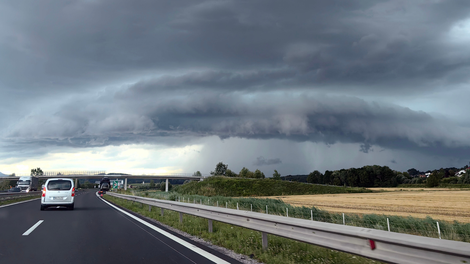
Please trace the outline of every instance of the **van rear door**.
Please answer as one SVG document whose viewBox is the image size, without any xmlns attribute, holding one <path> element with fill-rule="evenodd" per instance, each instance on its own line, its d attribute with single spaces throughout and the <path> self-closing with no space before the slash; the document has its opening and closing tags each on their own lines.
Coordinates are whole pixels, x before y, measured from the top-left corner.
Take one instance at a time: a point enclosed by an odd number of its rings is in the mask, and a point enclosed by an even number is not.
<svg viewBox="0 0 470 264">
<path fill-rule="evenodd" d="M 65 179 L 58 179 L 56 180 L 50 180 L 47 185 L 46 188 L 46 195 L 45 199 L 47 203 L 68 203 L 72 202 L 72 193 L 73 183 L 71 180 Z"/>
</svg>

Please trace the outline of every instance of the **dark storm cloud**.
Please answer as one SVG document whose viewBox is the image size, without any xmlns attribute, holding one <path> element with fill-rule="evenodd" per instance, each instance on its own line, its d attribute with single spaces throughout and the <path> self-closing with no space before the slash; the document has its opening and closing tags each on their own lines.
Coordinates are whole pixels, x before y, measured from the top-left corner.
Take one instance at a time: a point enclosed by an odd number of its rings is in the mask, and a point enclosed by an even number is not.
<svg viewBox="0 0 470 264">
<path fill-rule="evenodd" d="M 469 128 L 449 120 L 439 119 L 426 113 L 391 104 L 369 101 L 354 97 L 317 95 L 332 92 L 358 96 L 401 94 L 402 98 L 421 96 L 469 82 L 470 56 L 468 45 L 453 39 L 453 28 L 460 22 L 464 30 L 470 11 L 469 1 L 297 1 L 293 2 L 272 0 L 244 1 L 114 1 L 62 1 L 52 5 L 39 1 L 13 1 L 0 3 L 0 112 L 2 116 L 0 134 L 6 147 L 24 149 L 27 145 L 88 147 L 140 143 L 184 144 L 188 138 L 216 135 L 222 138 L 232 137 L 321 142 L 332 145 L 336 142 L 350 142 L 362 144 L 359 150 L 367 154 L 376 146 L 458 156 L 464 156 L 470 147 Z"/>
<path fill-rule="evenodd" d="M 253 165 L 258 166 L 273 165 L 277 164 L 281 164 L 282 162 L 280 158 L 268 159 L 267 160 L 262 156 L 258 157 L 257 157 L 256 161 L 253 164 Z"/>
<path fill-rule="evenodd" d="M 371 102 L 352 97 L 280 93 L 282 94 L 269 94 L 263 93 L 242 95 L 230 93 L 190 94 L 168 93 L 157 97 L 140 98 L 136 100 L 119 96 L 102 97 L 93 102 L 89 102 L 86 108 L 80 108 L 82 102 L 63 104 L 55 114 L 45 119 L 38 115 L 26 117 L 9 130 L 8 138 L 18 140 L 44 140 L 77 147 L 89 147 L 122 144 L 132 142 L 138 143 L 153 142 L 163 143 L 174 138 L 216 136 L 223 138 L 235 137 L 263 139 L 284 139 L 300 141 L 324 142 L 331 145 L 337 142 L 361 143 L 361 151 L 365 153 L 370 152 L 373 144 L 388 148 L 421 151 L 431 154 L 446 153 L 452 156 L 462 156 L 470 147 L 468 136 L 470 129 L 449 121 L 438 119 L 424 112 L 419 112 L 387 103 Z M 101 101 L 113 101 L 102 105 Z"/>
<path fill-rule="evenodd" d="M 369 151 L 373 151 L 372 146 L 371 144 L 370 146 L 370 144 L 366 142 L 367 143 L 365 143 L 361 145 L 360 146 L 360 151 L 364 153 L 369 153 Z"/>
<path fill-rule="evenodd" d="M 432 89 L 426 85 L 414 86 L 417 82 L 430 83 L 434 80 L 456 82 L 445 77 L 469 67 L 470 57 L 465 46 L 452 46 L 445 39 L 452 25 L 469 16 L 470 4 L 465 1 L 447 1 L 432 3 L 428 1 L 399 2 L 395 1 L 298 1 L 294 4 L 285 1 L 170 1 L 68 1 L 46 6 L 42 1 L 17 1 L 1 4 L 3 26 L 0 33 L 3 39 L 0 50 L 3 60 L 0 64 L 2 84 L 13 89 L 31 90 L 40 88 L 37 95 L 48 95 L 49 89 L 60 93 L 78 88 L 85 89 L 114 80 L 148 74 L 155 71 L 199 68 L 222 69 L 228 75 L 237 75 L 229 69 L 257 70 L 262 69 L 272 72 L 288 69 L 286 73 L 275 76 L 263 74 L 252 76 L 249 85 L 263 84 L 267 78 L 283 79 L 289 74 L 290 86 L 309 87 L 334 84 L 341 91 L 349 88 L 344 85 L 360 84 L 363 89 L 375 90 L 399 84 L 406 88 L 413 84 L 414 91 Z M 461 76 L 458 82 L 468 81 L 468 77 Z"/>
</svg>

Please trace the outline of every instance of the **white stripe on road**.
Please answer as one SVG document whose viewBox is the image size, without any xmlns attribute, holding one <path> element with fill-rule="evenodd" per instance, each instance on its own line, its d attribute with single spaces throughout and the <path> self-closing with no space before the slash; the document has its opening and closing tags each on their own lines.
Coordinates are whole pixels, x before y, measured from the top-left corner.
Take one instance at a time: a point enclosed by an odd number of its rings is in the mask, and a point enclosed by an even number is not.
<svg viewBox="0 0 470 264">
<path fill-rule="evenodd" d="M 179 238 L 161 229 L 160 229 L 153 225 L 131 214 L 115 206 L 107 201 L 96 194 L 100 199 L 115 209 L 128 216 L 148 227 L 161 234 L 176 242 L 202 256 L 218 264 L 228 264 L 230 263 L 226 261 L 217 257 L 206 251 L 205 251 L 198 247 Z"/>
<path fill-rule="evenodd" d="M 27 236 L 37 228 L 44 220 L 39 220 L 39 221 L 25 232 L 24 231 L 23 236 Z"/>
</svg>

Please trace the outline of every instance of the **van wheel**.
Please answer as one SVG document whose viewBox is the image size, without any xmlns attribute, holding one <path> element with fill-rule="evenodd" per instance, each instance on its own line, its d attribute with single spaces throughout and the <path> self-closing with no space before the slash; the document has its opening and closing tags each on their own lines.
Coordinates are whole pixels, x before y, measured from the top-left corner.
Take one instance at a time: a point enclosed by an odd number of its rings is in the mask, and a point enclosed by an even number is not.
<svg viewBox="0 0 470 264">
<path fill-rule="evenodd" d="M 44 211 L 45 208 L 42 204 L 40 210 L 43 211 Z"/>
<path fill-rule="evenodd" d="M 74 210 L 74 204 L 73 204 L 69 206 L 69 210 Z"/>
</svg>

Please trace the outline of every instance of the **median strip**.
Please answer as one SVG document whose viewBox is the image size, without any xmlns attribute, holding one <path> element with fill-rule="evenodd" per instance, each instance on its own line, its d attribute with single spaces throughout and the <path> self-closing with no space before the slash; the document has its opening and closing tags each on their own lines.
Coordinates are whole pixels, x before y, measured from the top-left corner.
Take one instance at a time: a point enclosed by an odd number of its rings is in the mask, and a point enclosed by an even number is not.
<svg viewBox="0 0 470 264">
<path fill-rule="evenodd" d="M 21 235 L 23 236 L 27 236 L 37 228 L 44 220 L 39 220 L 39 221 L 25 232 Z"/>
</svg>

